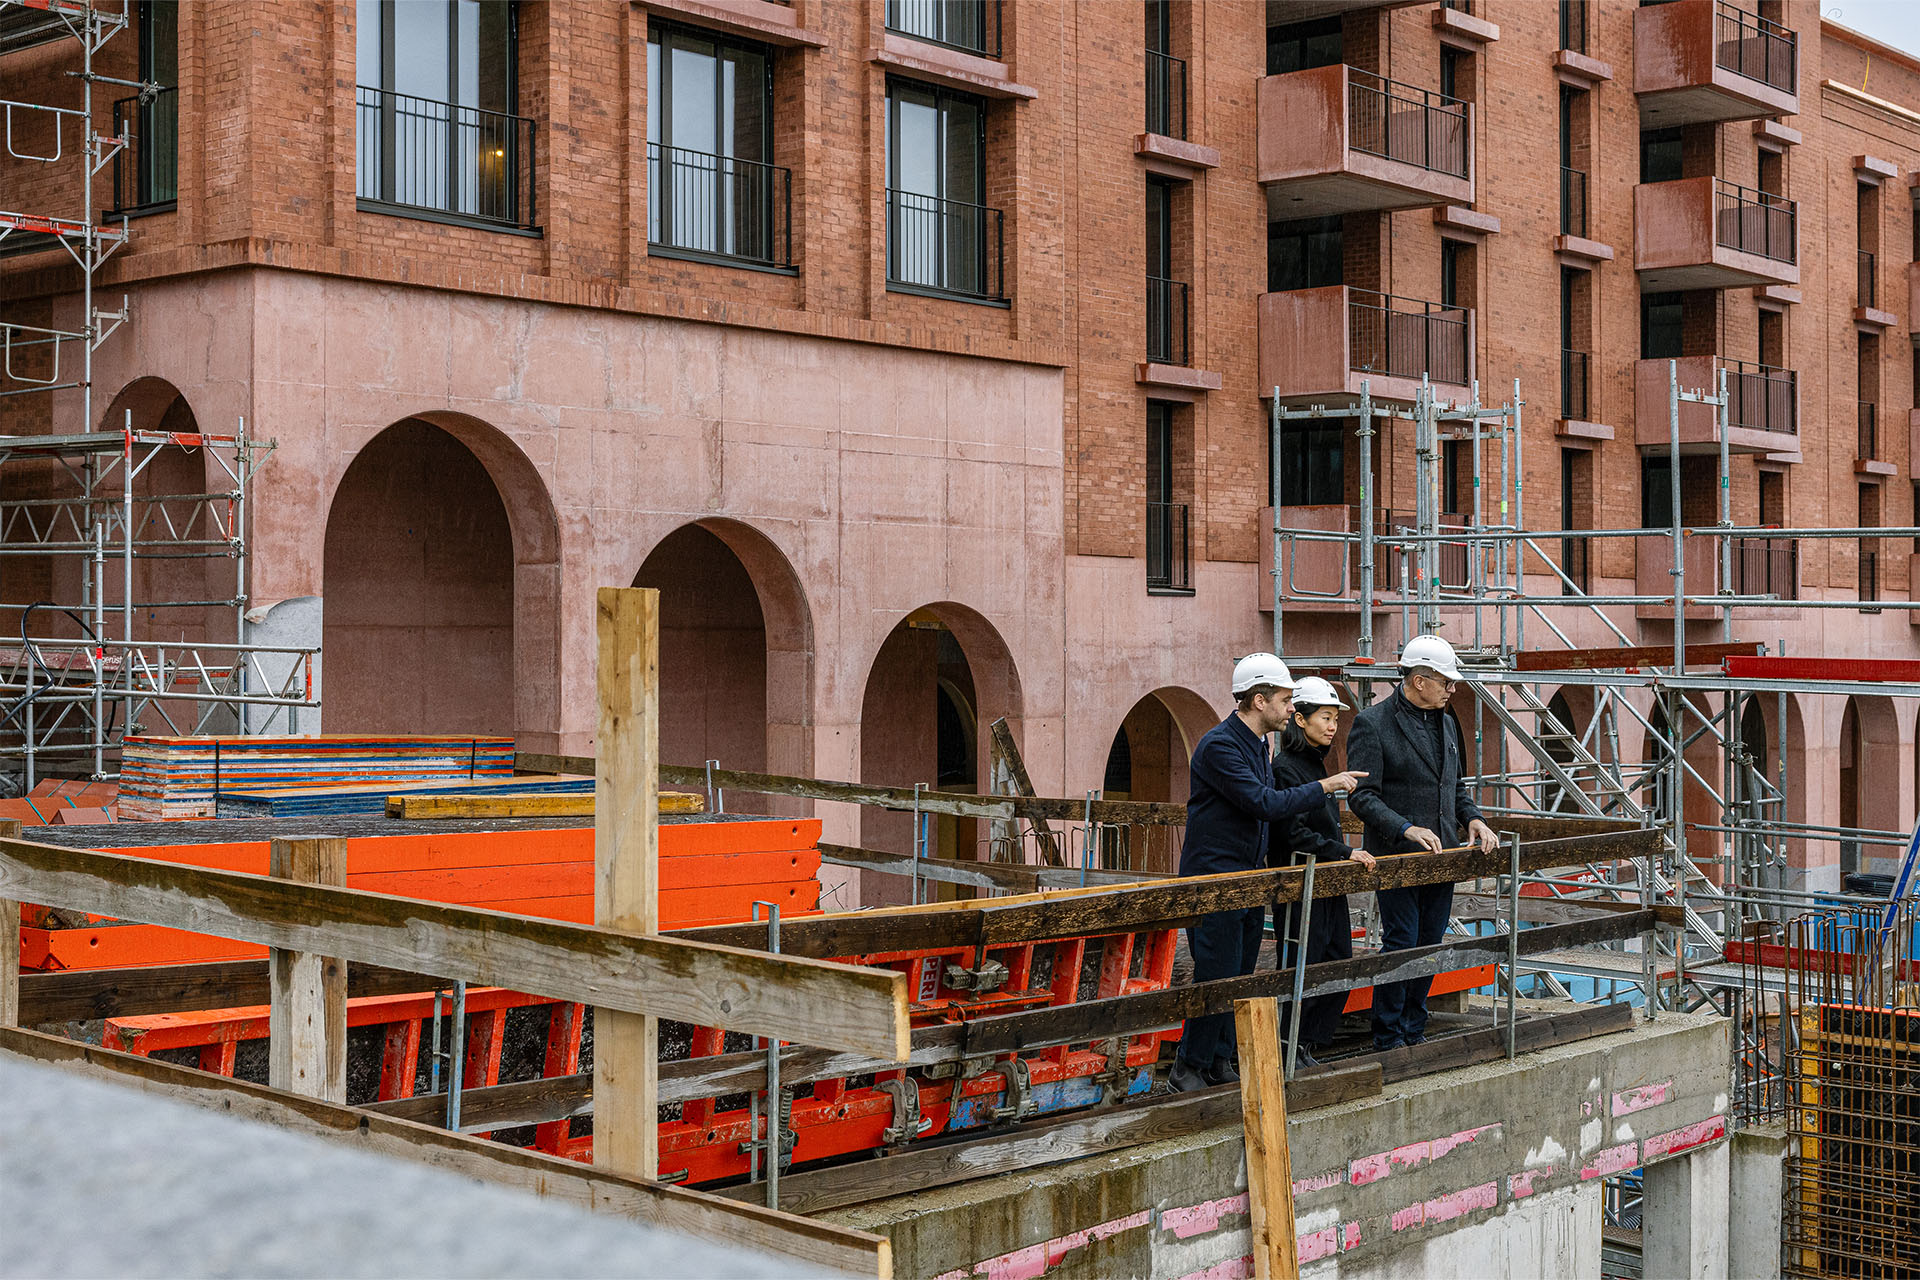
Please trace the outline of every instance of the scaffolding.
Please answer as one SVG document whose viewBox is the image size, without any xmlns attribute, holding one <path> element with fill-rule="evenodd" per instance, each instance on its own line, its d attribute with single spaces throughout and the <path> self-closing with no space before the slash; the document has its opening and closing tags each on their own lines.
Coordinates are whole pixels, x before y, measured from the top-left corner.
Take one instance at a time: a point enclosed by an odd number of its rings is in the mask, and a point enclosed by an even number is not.
<svg viewBox="0 0 1920 1280">
<path fill-rule="evenodd" d="M 127 733 L 297 732 L 299 710 L 319 706 L 314 694 L 314 649 L 248 645 L 248 534 L 249 484 L 275 444 L 251 438 L 243 421 L 232 434 L 166 431 L 125 414 L 117 429 L 96 429 L 95 357 L 131 314 L 124 295 L 115 311 L 100 306 L 98 276 L 129 239 L 129 222 L 99 216 L 94 181 L 135 141 L 132 128 L 105 134 L 96 127 L 95 85 L 118 85 L 150 103 L 163 86 L 102 75 L 95 62 L 110 41 L 130 25 L 128 9 L 81 0 L 0 0 L 0 54 L 50 41 L 70 42 L 78 51 L 77 106 L 1 99 L 7 162 L 20 166 L 66 166 L 77 207 L 46 213 L 0 210 L 0 256 L 63 252 L 78 271 L 78 325 L 28 324 L 0 314 L 0 397 L 35 396 L 48 406 L 44 430 L 0 437 L 0 477 L 31 496 L 0 496 L 0 565 L 19 565 L 24 558 L 79 561 L 78 599 L 0 603 L 0 784 L 17 768 L 29 789 L 50 766 L 114 777 L 111 757 Z M 201 592 L 213 598 L 135 599 L 136 565 L 225 558 L 233 562 L 232 592 Z M 231 612 L 236 644 L 202 643 L 135 635 L 141 617 Z M 220 487 L 210 492 L 161 492 L 156 461 L 169 452 L 192 454 Z M 53 434 L 52 396 L 76 392 L 81 433 Z"/>
</svg>

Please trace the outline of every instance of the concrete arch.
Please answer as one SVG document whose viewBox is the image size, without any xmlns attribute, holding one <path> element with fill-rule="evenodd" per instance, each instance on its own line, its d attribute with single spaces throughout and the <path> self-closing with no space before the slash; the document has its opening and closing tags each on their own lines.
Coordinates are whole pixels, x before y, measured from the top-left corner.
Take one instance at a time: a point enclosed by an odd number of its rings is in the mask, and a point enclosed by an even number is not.
<svg viewBox="0 0 1920 1280">
<path fill-rule="evenodd" d="M 370 437 L 343 468 L 331 496 L 324 539 L 323 698 L 327 727 L 336 731 L 416 731 L 512 733 L 524 750 L 555 750 L 560 731 L 561 610 L 558 518 L 547 486 L 530 460 L 502 431 L 470 415 L 433 410 L 398 420 Z"/>
<path fill-rule="evenodd" d="M 662 590 L 662 754 L 669 762 L 695 764 L 711 757 L 734 769 L 813 776 L 816 666 L 813 614 L 798 573 L 784 551 L 760 530 L 741 521 L 713 517 L 681 525 L 656 542 L 633 575 L 633 584 Z M 740 733 L 747 721 L 764 732 Z M 719 716 L 736 722 L 729 730 Z"/>
<path fill-rule="evenodd" d="M 1190 759 L 1201 736 L 1217 722 L 1211 707 L 1196 692 L 1177 686 L 1165 686 L 1141 696 L 1121 718 L 1111 738 L 1101 789 L 1107 797 L 1184 804 L 1190 794 Z M 1107 831 L 1101 858 L 1107 866 L 1169 874 L 1177 870 L 1179 851 L 1178 834 L 1169 829 L 1134 827 Z"/>
<path fill-rule="evenodd" d="M 1907 771 L 1901 767 L 1903 736 L 1892 698 L 1878 695 L 1856 695 L 1846 698 L 1835 746 L 1838 783 L 1839 827 L 1896 830 L 1903 826 L 1900 780 Z M 1872 859 L 1892 853 L 1891 849 L 1842 839 L 1838 852 L 1840 873 L 1871 870 Z"/>
</svg>

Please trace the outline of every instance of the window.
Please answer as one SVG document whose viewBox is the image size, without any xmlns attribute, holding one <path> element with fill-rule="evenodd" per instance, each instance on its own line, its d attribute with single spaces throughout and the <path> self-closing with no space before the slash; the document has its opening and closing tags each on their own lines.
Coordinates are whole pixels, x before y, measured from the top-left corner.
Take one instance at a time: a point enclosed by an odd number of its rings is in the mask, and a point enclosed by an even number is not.
<svg viewBox="0 0 1920 1280">
<path fill-rule="evenodd" d="M 1683 311 L 1682 294 L 1675 293 L 1642 294 L 1642 326 L 1641 353 L 1642 359 L 1665 359 L 1678 358 L 1683 355 Z"/>
<path fill-rule="evenodd" d="M 438 214 L 443 221 L 502 224 L 533 230 L 533 122 L 515 115 L 516 10 L 510 0 L 359 0 L 357 11 L 357 196 L 383 211 L 402 209 Z"/>
<path fill-rule="evenodd" d="M 1762 526 L 1785 527 L 1785 474 L 1778 471 L 1760 471 L 1759 476 L 1759 522 Z"/>
<path fill-rule="evenodd" d="M 1272 26 L 1268 31 L 1267 54 L 1267 74 L 1274 75 L 1339 64 L 1343 61 L 1342 20 L 1336 16 L 1317 20 Z"/>
<path fill-rule="evenodd" d="M 1587 273 L 1562 266 L 1560 276 L 1561 412 L 1563 418 L 1580 421 L 1591 420 L 1589 401 L 1589 371 L 1590 353 L 1587 349 L 1587 331 L 1590 327 L 1586 300 L 1591 283 Z"/>
<path fill-rule="evenodd" d="M 1169 403 L 1150 401 L 1147 406 L 1146 473 L 1147 514 L 1146 529 L 1147 584 L 1150 591 L 1190 594 L 1189 507 L 1177 501 L 1174 466 L 1177 407 Z"/>
<path fill-rule="evenodd" d="M 1462 98 L 1461 89 L 1466 78 L 1461 75 L 1462 65 L 1468 63 L 1470 55 L 1451 46 L 1442 45 L 1440 49 L 1440 93 L 1450 98 Z"/>
<path fill-rule="evenodd" d="M 1559 0 L 1559 48 L 1582 53 L 1587 52 L 1586 15 L 1586 0 Z"/>
<path fill-rule="evenodd" d="M 1340 214 L 1325 217 L 1268 223 L 1269 291 L 1276 292 L 1336 285 L 1344 282 L 1343 247 L 1343 222 Z"/>
<path fill-rule="evenodd" d="M 1145 0 L 1146 130 L 1150 133 L 1181 139 L 1187 138 L 1187 98 L 1186 63 L 1173 55 L 1170 13 L 1173 0 Z"/>
<path fill-rule="evenodd" d="M 1648 529 L 1670 528 L 1673 524 L 1671 487 L 1672 473 L 1670 459 L 1663 455 L 1642 455 L 1641 462 L 1642 513 L 1641 527 Z"/>
<path fill-rule="evenodd" d="M 772 102 L 771 59 L 766 48 L 705 33 L 656 23 L 649 31 L 648 64 L 649 243 L 657 247 L 779 265 L 790 263 L 790 171 L 772 165 Z"/>
<path fill-rule="evenodd" d="M 1758 313 L 1758 359 L 1761 364 L 1776 368 L 1785 368 L 1784 343 L 1785 317 L 1782 312 L 1770 309 L 1761 309 Z"/>
<path fill-rule="evenodd" d="M 1588 110 L 1587 92 L 1562 85 L 1559 97 L 1559 144 L 1561 219 L 1561 234 L 1586 238 L 1588 234 L 1587 150 Z"/>
<path fill-rule="evenodd" d="M 1675 127 L 1643 132 L 1641 136 L 1641 183 L 1651 183 L 1677 180 L 1683 177 L 1683 145 L 1681 128 Z"/>
<path fill-rule="evenodd" d="M 888 29 L 915 38 L 997 58 L 1001 55 L 1000 0 L 886 0 L 886 24 Z"/>
<path fill-rule="evenodd" d="M 167 207 L 173 205 L 178 195 L 178 4 L 145 0 L 137 7 L 140 80 L 165 87 L 145 103 L 137 95 L 117 101 L 114 106 L 115 130 L 121 137 L 131 137 L 124 152 L 115 155 L 115 209 Z"/>
<path fill-rule="evenodd" d="M 1561 526 L 1565 531 L 1588 528 L 1585 515 L 1591 503 L 1592 453 L 1585 449 L 1563 448 L 1561 454 Z M 1560 568 L 1572 585 L 1562 582 L 1562 594 L 1569 595 L 1587 593 L 1589 586 L 1588 552 L 1590 539 L 1562 538 Z"/>
<path fill-rule="evenodd" d="M 1152 362 L 1180 365 L 1189 365 L 1189 285 L 1174 278 L 1174 203 L 1178 187 L 1173 182 L 1150 176 L 1146 182 L 1147 359 Z"/>
<path fill-rule="evenodd" d="M 1452 239 L 1441 239 L 1441 264 L 1440 303 L 1449 308 L 1461 305 L 1461 288 L 1462 260 L 1467 256 L 1468 246 Z"/>
<path fill-rule="evenodd" d="M 886 123 L 888 190 L 888 269 L 890 282 L 898 285 L 994 299 L 1003 297 L 1000 274 L 1001 214 L 981 204 L 985 186 L 985 106 L 978 98 L 916 83 L 897 81 L 890 85 Z"/>
<path fill-rule="evenodd" d="M 1282 490 L 1278 506 L 1338 505 L 1345 502 L 1344 477 L 1344 434 L 1340 425 L 1308 422 L 1287 422 L 1282 424 L 1280 477 Z"/>
<path fill-rule="evenodd" d="M 1879 539 L 1862 537 L 1859 542 L 1858 599 L 1864 602 L 1874 602 L 1879 600 L 1880 574 Z M 1880 490 L 1878 484 L 1860 484 L 1858 488 L 1858 528 L 1878 527 L 1881 523 L 1880 506 Z"/>
<path fill-rule="evenodd" d="M 1757 185 L 1760 192 L 1784 198 L 1784 154 L 1770 147 L 1761 147 L 1758 152 Z"/>
</svg>

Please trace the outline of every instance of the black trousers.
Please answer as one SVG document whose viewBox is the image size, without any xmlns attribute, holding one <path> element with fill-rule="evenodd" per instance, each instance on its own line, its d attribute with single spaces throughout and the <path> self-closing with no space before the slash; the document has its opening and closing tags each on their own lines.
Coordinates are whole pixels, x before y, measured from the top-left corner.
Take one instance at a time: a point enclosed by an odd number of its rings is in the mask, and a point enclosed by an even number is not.
<svg viewBox="0 0 1920 1280">
<path fill-rule="evenodd" d="M 1407 888 L 1383 889 L 1375 892 L 1381 920 L 1383 953 L 1441 942 L 1450 916 L 1454 885 L 1434 884 Z M 1432 979 L 1428 977 L 1375 987 L 1373 996 L 1372 1021 L 1375 1044 L 1380 1047 L 1423 1035 L 1427 1020 L 1427 998 Z"/>
<path fill-rule="evenodd" d="M 1189 949 L 1193 963 L 1194 983 L 1251 974 L 1256 966 L 1266 915 L 1265 907 L 1208 914 L 1188 930 Z M 1188 1019 L 1178 1049 L 1178 1056 L 1196 1069 L 1206 1070 L 1217 1058 L 1233 1059 L 1238 1055 L 1233 1015 L 1230 1011 Z"/>
<path fill-rule="evenodd" d="M 1316 899 L 1309 914 L 1305 961 L 1308 965 L 1352 959 L 1351 917 L 1346 896 Z M 1341 992 L 1304 1000 L 1301 1018 L 1300 1044 L 1314 1050 L 1332 1045 L 1349 993 Z M 1276 910 L 1277 968 L 1290 972 L 1294 963 L 1294 939 L 1298 934 L 1298 902 Z M 1291 1027 L 1290 1001 L 1281 1005 L 1281 1025 L 1283 1036 Z"/>
</svg>

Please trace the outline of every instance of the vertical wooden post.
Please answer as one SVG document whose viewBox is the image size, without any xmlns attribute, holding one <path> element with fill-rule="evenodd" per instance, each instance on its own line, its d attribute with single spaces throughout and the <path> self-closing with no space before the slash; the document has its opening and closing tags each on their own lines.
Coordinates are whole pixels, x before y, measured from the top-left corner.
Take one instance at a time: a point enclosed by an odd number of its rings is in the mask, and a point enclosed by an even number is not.
<svg viewBox="0 0 1920 1280">
<path fill-rule="evenodd" d="M 1299 1272 L 1284 1085 L 1281 1060 L 1276 998 L 1236 1000 L 1235 1015 L 1249 1188 L 1252 1247 L 1256 1280 L 1296 1280 Z"/>
<path fill-rule="evenodd" d="M 597 599 L 598 683 L 595 813 L 595 924 L 642 933 L 658 933 L 657 857 L 658 787 L 658 670 L 659 592 L 641 588 L 600 588 Z M 650 1180 L 658 1176 L 657 1123 L 657 1018 L 597 1008 L 594 1014 L 594 1165 Z"/>
<path fill-rule="evenodd" d="M 19 1017 L 20 913 L 19 902 L 0 897 L 0 1027 L 17 1026 Z M 23 824 L 18 820 L 0 820 L 0 839 L 20 839 Z"/>
<path fill-rule="evenodd" d="M 272 947 L 269 951 L 269 1086 L 343 1105 L 346 1100 L 346 969 L 342 959 Z M 345 887 L 348 843 L 342 837 L 314 837 L 271 841 L 269 874 L 296 882 Z"/>
</svg>

